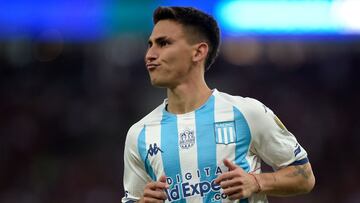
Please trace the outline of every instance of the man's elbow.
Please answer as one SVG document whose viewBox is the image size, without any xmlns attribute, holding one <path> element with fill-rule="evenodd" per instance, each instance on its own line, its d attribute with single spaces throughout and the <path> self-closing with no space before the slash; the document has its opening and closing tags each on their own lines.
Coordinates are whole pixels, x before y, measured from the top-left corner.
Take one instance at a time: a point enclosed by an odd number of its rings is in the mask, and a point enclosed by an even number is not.
<svg viewBox="0 0 360 203">
<path fill-rule="evenodd" d="M 303 185 L 302 189 L 302 193 L 305 194 L 310 193 L 313 189 L 315 186 L 315 178 L 312 172 L 311 175 L 305 180 L 304 181 L 302 185 Z"/>
</svg>

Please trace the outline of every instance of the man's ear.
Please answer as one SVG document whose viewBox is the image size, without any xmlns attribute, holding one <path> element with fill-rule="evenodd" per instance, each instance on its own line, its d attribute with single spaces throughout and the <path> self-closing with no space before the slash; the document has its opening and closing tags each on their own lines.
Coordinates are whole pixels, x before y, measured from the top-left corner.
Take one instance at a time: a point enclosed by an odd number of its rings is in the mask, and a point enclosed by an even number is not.
<svg viewBox="0 0 360 203">
<path fill-rule="evenodd" d="M 193 62 L 198 62 L 204 60 L 205 62 L 209 49 L 209 47 L 207 43 L 203 42 L 197 44 L 196 43 L 194 52 L 193 57 Z"/>
</svg>

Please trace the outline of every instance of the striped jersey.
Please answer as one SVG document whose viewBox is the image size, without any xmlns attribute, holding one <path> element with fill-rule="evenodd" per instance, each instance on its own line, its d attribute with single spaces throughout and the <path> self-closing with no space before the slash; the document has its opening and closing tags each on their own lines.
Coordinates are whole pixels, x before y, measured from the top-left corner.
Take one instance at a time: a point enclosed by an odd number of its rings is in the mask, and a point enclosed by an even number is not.
<svg viewBox="0 0 360 203">
<path fill-rule="evenodd" d="M 124 185 L 125 195 L 121 202 L 135 202 L 142 196 L 145 185 L 149 182 L 158 180 L 161 175 L 165 175 L 170 188 L 166 190 L 167 198 L 166 202 L 194 203 L 221 202 L 244 202 L 254 203 L 267 202 L 266 195 L 259 193 L 245 199 L 234 201 L 229 200 L 218 184 L 214 182 L 217 176 L 229 170 L 222 164 L 225 158 L 231 161 L 248 172 L 261 173 L 260 165 L 262 160 L 276 170 L 286 166 L 303 164 L 308 162 L 306 151 L 299 145 L 295 137 L 284 126 L 272 111 L 257 100 L 223 93 L 215 89 L 205 104 L 194 111 L 183 114 L 172 114 L 166 110 L 167 100 L 153 111 L 131 127 L 127 135 L 124 153 Z"/>
</svg>

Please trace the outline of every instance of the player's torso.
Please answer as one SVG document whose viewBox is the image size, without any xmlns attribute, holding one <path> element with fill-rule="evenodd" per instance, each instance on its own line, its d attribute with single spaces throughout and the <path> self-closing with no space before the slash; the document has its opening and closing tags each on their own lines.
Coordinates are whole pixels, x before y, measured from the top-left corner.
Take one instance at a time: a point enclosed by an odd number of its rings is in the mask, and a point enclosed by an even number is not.
<svg viewBox="0 0 360 203">
<path fill-rule="evenodd" d="M 167 190 L 169 202 L 177 201 L 184 202 L 186 199 L 191 202 L 224 202 L 226 196 L 220 193 L 220 187 L 214 183 L 214 179 L 223 172 L 227 171 L 227 168 L 223 165 L 222 160 L 226 158 L 240 166 L 245 170 L 249 172 L 250 166 L 246 159 L 251 139 L 249 126 L 244 116 L 239 109 L 228 103 L 215 100 L 214 95 L 204 106 L 194 112 L 181 115 L 174 115 L 164 111 L 160 120 L 156 123 L 152 123 L 145 126 L 143 133 L 139 137 L 139 150 L 145 164 L 145 168 L 148 173 L 154 180 L 163 175 L 167 175 L 167 181 L 171 188 Z"/>
</svg>

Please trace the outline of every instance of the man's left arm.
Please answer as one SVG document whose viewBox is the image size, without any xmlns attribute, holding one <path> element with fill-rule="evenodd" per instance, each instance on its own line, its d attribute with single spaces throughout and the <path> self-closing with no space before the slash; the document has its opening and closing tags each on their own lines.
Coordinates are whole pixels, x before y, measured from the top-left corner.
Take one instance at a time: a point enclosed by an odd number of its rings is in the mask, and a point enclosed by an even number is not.
<svg viewBox="0 0 360 203">
<path fill-rule="evenodd" d="M 229 171 L 222 174 L 216 179 L 216 183 L 220 185 L 226 195 L 232 200 L 250 197 L 253 193 L 263 193 L 272 196 L 290 196 L 307 193 L 311 191 L 315 184 L 315 179 L 309 162 L 301 165 L 294 165 L 285 167 L 277 171 L 269 173 L 254 174 L 248 173 L 238 166 L 228 160 L 224 160 L 224 164 L 229 168 Z"/>
<path fill-rule="evenodd" d="M 269 173 L 253 174 L 256 180 L 259 185 L 260 191 L 258 192 L 264 193 L 271 196 L 289 196 L 308 193 L 312 190 L 315 184 L 315 178 L 312 170 L 310 162 L 300 165 L 294 165 L 288 166 L 277 171 Z"/>
<path fill-rule="evenodd" d="M 258 101 L 248 98 L 248 106 L 243 108 L 251 133 L 251 144 L 249 150 L 249 154 L 256 156 L 274 169 L 274 172 L 257 174 L 253 173 L 248 173 L 238 166 L 228 160 L 224 160 L 224 164 L 229 170 L 218 177 L 216 181 L 222 188 L 225 194 L 229 195 L 229 199 L 236 199 L 249 197 L 254 193 L 263 193 L 272 196 L 291 196 L 310 192 L 314 186 L 315 180 L 308 158 L 307 153 L 297 141 L 294 135 L 290 132 L 273 112 L 273 111 Z"/>
</svg>

